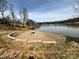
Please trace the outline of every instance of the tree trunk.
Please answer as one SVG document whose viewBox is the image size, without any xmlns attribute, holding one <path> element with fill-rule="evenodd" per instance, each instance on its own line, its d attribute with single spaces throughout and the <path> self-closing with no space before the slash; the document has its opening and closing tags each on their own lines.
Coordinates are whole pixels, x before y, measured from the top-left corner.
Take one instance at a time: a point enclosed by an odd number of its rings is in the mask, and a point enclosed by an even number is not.
<svg viewBox="0 0 79 59">
<path fill-rule="evenodd" d="M 26 26 L 26 21 L 24 19 L 23 24 L 24 29 Z"/>
<path fill-rule="evenodd" d="M 13 20 L 12 24 L 14 28 L 15 26 L 15 17 L 13 12 L 11 12 L 12 18 Z"/>
<path fill-rule="evenodd" d="M 4 18 L 4 14 L 5 13 L 1 12 L 2 18 Z"/>
</svg>

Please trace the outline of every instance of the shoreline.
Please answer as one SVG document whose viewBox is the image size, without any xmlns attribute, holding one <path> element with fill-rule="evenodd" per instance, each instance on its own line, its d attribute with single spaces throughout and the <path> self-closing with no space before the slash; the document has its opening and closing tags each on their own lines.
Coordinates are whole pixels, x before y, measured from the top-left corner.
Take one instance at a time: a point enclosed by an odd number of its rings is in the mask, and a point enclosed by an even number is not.
<svg viewBox="0 0 79 59">
<path fill-rule="evenodd" d="M 50 42 L 48 41 L 52 42 L 50 41 L 54 42 L 57 41 L 55 42 L 65 41 L 66 39 L 67 38 L 63 35 L 53 34 L 48 33 L 35 30 L 31 30 L 29 31 L 25 31 L 22 33 L 16 36 L 16 32 L 15 32 L 8 34 L 8 37 L 13 39 L 17 41 L 19 41 L 16 39 L 20 39 L 22 42 L 22 40 L 25 41 L 37 41 L 41 40 L 43 42 Z M 13 37 L 11 36 L 12 34 L 13 36 Z M 14 36 L 15 36 L 16 37 L 14 37 Z"/>
<path fill-rule="evenodd" d="M 68 36 L 64 35 L 68 38 L 66 40 L 70 41 L 74 41 L 79 43 L 79 38 Z"/>
<path fill-rule="evenodd" d="M 51 35 L 55 35 L 62 36 L 65 38 L 64 41 L 68 40 L 69 41 L 74 41 L 79 43 L 79 38 L 69 36 L 65 35 L 58 34 L 52 33 L 43 32 L 43 33 Z M 13 33 L 9 33 L 7 36 L 10 38 L 15 40 L 16 38 L 16 36 L 20 35 L 16 32 L 11 32 Z M 32 30 L 36 32 L 38 30 Z M 37 32 L 41 32 L 43 31 L 39 31 Z M 29 31 L 31 31 L 30 29 Z M 24 32 L 26 32 L 25 30 Z M 13 34 L 13 38 L 12 36 Z M 27 32 L 28 32 L 28 31 L 27 30 Z"/>
</svg>

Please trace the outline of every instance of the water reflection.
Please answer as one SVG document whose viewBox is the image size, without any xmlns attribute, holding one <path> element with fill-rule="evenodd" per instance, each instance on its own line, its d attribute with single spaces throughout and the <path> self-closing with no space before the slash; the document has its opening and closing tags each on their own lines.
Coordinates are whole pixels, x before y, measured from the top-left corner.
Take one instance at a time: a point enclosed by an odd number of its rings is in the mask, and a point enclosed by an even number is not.
<svg viewBox="0 0 79 59">
<path fill-rule="evenodd" d="M 38 30 L 46 32 L 59 34 L 66 35 L 67 36 L 79 38 L 79 27 L 77 26 L 72 26 L 68 25 L 70 26 L 64 25 L 45 25 L 41 26 L 41 27 L 36 30 Z"/>
</svg>

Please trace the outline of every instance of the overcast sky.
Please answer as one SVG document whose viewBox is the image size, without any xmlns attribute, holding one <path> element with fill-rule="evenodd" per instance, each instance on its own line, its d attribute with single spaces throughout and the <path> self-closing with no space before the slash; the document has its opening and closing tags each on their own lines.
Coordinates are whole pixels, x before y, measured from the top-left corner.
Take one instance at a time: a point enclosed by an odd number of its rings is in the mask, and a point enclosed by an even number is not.
<svg viewBox="0 0 79 59">
<path fill-rule="evenodd" d="M 49 21 L 51 22 L 52 21 L 58 21 L 67 19 L 72 18 L 74 17 L 73 13 L 74 14 L 73 8 L 73 4 L 74 4 L 73 0 L 10 0 L 9 2 L 13 4 L 14 4 L 14 5 L 16 9 L 18 15 L 18 11 L 22 8 L 27 8 L 29 16 L 29 18 L 30 18 L 38 22 L 39 20 L 40 22 L 47 21 L 45 22 Z"/>
</svg>

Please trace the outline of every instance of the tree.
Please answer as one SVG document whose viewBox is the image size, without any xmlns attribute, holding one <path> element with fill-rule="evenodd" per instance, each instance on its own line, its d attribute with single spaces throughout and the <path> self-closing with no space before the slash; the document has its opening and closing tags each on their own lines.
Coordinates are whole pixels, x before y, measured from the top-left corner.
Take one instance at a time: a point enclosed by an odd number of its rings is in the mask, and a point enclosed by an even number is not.
<svg viewBox="0 0 79 59">
<path fill-rule="evenodd" d="M 2 17 L 3 19 L 4 17 L 4 12 L 7 8 L 7 0 L 0 0 L 0 10 Z"/>
<path fill-rule="evenodd" d="M 13 27 L 15 27 L 15 12 L 14 5 L 10 4 L 10 9 L 13 21 Z"/>
<path fill-rule="evenodd" d="M 74 1 L 74 6 L 73 7 L 75 15 L 73 15 L 79 17 L 79 0 L 75 0 L 77 1 Z"/>
<path fill-rule="evenodd" d="M 28 13 L 26 8 L 22 8 L 20 12 L 21 19 L 23 20 L 23 27 L 26 27 L 26 23 L 28 20 Z"/>
</svg>

